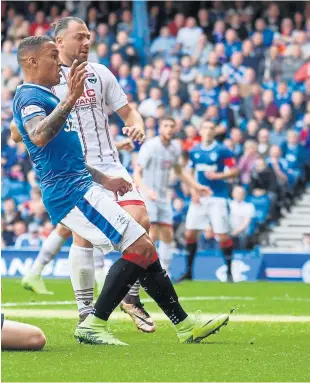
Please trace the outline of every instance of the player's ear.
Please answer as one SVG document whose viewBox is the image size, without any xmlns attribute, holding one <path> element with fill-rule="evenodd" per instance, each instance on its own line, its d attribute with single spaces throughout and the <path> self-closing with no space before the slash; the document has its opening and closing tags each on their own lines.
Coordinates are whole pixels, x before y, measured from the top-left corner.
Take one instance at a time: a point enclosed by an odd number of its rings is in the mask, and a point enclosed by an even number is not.
<svg viewBox="0 0 310 383">
<path fill-rule="evenodd" d="M 58 45 L 62 45 L 63 41 L 63 38 L 61 36 L 57 36 L 55 39 L 56 44 Z"/>
<path fill-rule="evenodd" d="M 37 59 L 33 56 L 29 56 L 27 60 L 30 65 L 34 67 L 38 67 L 38 63 Z"/>
</svg>

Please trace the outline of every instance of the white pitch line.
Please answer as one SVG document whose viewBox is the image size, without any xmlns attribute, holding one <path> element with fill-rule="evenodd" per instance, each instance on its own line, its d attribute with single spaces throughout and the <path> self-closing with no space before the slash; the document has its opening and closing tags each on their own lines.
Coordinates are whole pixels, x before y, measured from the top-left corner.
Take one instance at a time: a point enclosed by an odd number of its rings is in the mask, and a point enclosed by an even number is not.
<svg viewBox="0 0 310 383">
<path fill-rule="evenodd" d="M 182 301 L 229 301 L 233 300 L 252 301 L 257 299 L 255 297 L 245 296 L 197 296 L 193 297 L 180 297 L 179 300 Z M 39 301 L 35 302 L 11 302 L 3 303 L 0 307 L 9 307 L 30 306 L 42 306 L 65 305 L 76 305 L 76 301 Z M 145 298 L 147 299 L 143 299 L 143 302 L 148 303 L 154 302 L 154 300 L 150 298 Z"/>
<path fill-rule="evenodd" d="M 258 299 L 256 297 L 248 296 L 197 296 L 193 297 L 180 297 L 179 300 L 184 302 L 189 301 L 187 302 L 196 301 L 235 301 L 233 300 L 242 301 L 254 301 Z M 29 307 L 34 306 L 34 307 L 39 306 L 53 306 L 76 305 L 76 301 L 36 301 L 34 302 L 11 302 L 3 303 L 0 307 L 16 307 L 25 306 Z M 272 300 L 283 301 L 291 301 L 310 302 L 310 298 L 298 297 L 287 297 L 268 297 Z M 150 298 L 146 298 L 142 300 L 145 303 L 150 303 L 155 302 Z"/>
<path fill-rule="evenodd" d="M 51 319 L 57 318 L 66 319 L 78 319 L 78 315 L 76 310 L 53 310 L 23 309 L 8 309 L 4 311 L 6 317 L 40 318 Z M 268 322 L 281 323 L 310 323 L 310 316 L 275 315 L 237 314 L 232 314 L 229 319 L 233 322 L 249 322 L 264 323 Z M 115 312 L 111 316 L 111 320 L 131 320 L 129 316 L 123 313 Z M 162 313 L 155 312 L 157 313 L 150 313 L 153 319 L 159 321 L 168 321 L 168 318 Z M 208 320 L 220 314 L 212 313 L 203 313 L 200 317 L 204 320 Z M 187 313 L 190 315 L 195 315 L 195 313 Z"/>
</svg>

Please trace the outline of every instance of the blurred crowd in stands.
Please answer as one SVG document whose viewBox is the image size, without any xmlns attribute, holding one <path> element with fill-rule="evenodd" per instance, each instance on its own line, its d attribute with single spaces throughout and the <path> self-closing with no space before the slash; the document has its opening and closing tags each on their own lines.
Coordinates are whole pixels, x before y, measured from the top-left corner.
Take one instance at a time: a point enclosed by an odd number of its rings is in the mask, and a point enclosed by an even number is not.
<svg viewBox="0 0 310 383">
<path fill-rule="evenodd" d="M 309 178 L 310 154 L 310 2 L 221 2 L 149 2 L 149 27 L 151 37 L 147 60 L 143 60 L 136 46 L 133 31 L 133 16 L 130 2 L 85 2 L 67 1 L 63 2 L 2 2 L 2 55 L 1 134 L 2 148 L 1 159 L 2 181 L 2 246 L 38 247 L 53 228 L 41 200 L 36 178 L 24 144 L 16 144 L 10 139 L 9 126 L 12 116 L 12 101 L 16 88 L 22 81 L 16 58 L 17 47 L 21 39 L 29 35 L 54 35 L 50 25 L 60 17 L 71 15 L 83 18 L 91 31 L 91 51 L 89 61 L 106 65 L 113 73 L 126 93 L 130 104 L 139 110 L 145 121 L 147 140 L 157 134 L 158 122 L 163 115 L 175 117 L 177 127 L 176 138 L 181 141 L 183 153 L 179 161 L 186 167 L 190 148 L 200 142 L 199 131 L 200 122 L 204 119 L 213 120 L 217 126 L 217 139 L 229 147 L 236 155 L 240 172 L 239 179 L 231 183 L 232 191 L 231 212 L 232 233 L 242 249 L 248 247 L 258 232 L 276 224 L 284 209 L 289 210 L 293 202 L 302 192 Z M 183 247 L 183 224 L 190 196 L 185 186 L 172 176 L 171 181 L 171 192 L 177 246 Z M 111 113 L 110 126 L 115 141 L 122 140 L 120 119 Z M 207 227 L 200 244 L 202 249 L 216 246 L 211 229 Z M 132 153 L 120 152 L 123 163 L 131 172 L 139 146 Z"/>
</svg>

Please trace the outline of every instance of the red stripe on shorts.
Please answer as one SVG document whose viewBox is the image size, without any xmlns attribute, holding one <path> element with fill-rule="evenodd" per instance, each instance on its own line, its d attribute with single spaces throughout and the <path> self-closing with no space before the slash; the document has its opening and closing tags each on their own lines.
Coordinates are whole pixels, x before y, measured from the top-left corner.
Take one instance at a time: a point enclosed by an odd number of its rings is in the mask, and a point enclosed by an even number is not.
<svg viewBox="0 0 310 383">
<path fill-rule="evenodd" d="M 118 204 L 123 207 L 123 206 L 134 205 L 141 205 L 145 206 L 145 203 L 143 201 L 139 200 L 126 200 L 124 201 L 117 201 Z"/>
</svg>

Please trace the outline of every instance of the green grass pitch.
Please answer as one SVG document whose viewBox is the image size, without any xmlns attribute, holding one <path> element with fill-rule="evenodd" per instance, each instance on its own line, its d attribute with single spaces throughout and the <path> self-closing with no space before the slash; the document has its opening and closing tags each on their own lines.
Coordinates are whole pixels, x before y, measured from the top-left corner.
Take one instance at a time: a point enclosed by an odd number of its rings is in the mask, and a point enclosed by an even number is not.
<svg viewBox="0 0 310 383">
<path fill-rule="evenodd" d="M 198 309 L 205 313 L 220 313 L 235 308 L 236 317 L 241 314 L 268 315 L 280 320 L 275 322 L 240 322 L 232 321 L 220 333 L 208 338 L 205 344 L 179 345 L 173 328 L 168 321 L 157 321 L 157 331 L 153 334 L 144 334 L 136 331 L 131 321 L 111 320 L 111 328 L 120 339 L 130 344 L 129 347 L 90 346 L 77 344 L 73 337 L 76 319 L 68 319 L 65 314 L 63 319 L 40 317 L 44 310 L 56 310 L 61 313 L 75 313 L 74 299 L 69 280 L 47 280 L 47 286 L 56 293 L 52 296 L 37 296 L 21 288 L 17 279 L 2 279 L 2 310 L 8 318 L 34 324 L 42 328 L 47 337 L 47 345 L 42 352 L 2 352 L 2 382 L 141 382 L 145 381 L 166 382 L 204 381 L 208 382 L 305 382 L 310 381 L 310 321 L 305 317 L 310 315 L 310 285 L 295 283 L 253 283 L 227 284 L 203 282 L 184 283 L 176 287 L 186 310 L 193 312 Z M 303 316 L 307 319 L 304 323 L 282 322 L 284 314 L 294 317 Z M 37 317 L 23 318 L 18 310 L 31 310 Z M 147 310 L 153 313 L 160 313 L 155 304 L 147 301 L 146 306 Z M 62 304 L 65 300 L 70 303 Z"/>
</svg>

